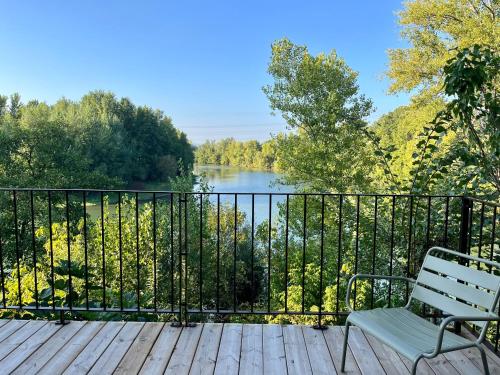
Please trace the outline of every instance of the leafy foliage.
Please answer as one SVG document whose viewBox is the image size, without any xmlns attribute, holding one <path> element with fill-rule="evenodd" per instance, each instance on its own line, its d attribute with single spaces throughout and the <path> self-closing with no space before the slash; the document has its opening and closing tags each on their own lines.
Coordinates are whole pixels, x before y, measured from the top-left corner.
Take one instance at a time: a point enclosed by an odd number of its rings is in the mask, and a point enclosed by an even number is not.
<svg viewBox="0 0 500 375">
<path fill-rule="evenodd" d="M 275 82 L 263 88 L 272 108 L 279 111 L 294 132 L 276 137 L 278 167 L 286 172 L 286 180 L 291 183 L 301 183 L 312 189 L 322 191 L 367 191 L 370 184 L 369 165 L 372 161 L 370 151 L 362 132 L 356 131 L 366 126 L 365 117 L 371 113 L 373 103 L 360 94 L 357 82 L 357 75 L 333 50 L 329 55 L 320 54 L 316 56 L 311 55 L 305 46 L 296 45 L 284 38 L 272 44 L 272 55 L 268 70 Z"/>
<path fill-rule="evenodd" d="M 148 181 L 165 180 L 178 174 L 178 160 L 185 170 L 193 163 L 194 158 L 192 148 L 185 135 L 174 128 L 170 119 L 159 111 L 146 107 L 133 105 L 127 98 L 118 99 L 111 93 L 96 91 L 85 95 L 79 102 L 73 102 L 63 98 L 53 105 L 32 101 L 23 105 L 18 94 L 11 95 L 9 103 L 6 97 L 0 97 L 0 186 L 41 187 L 108 187 L 125 185 L 138 181 Z"/>
<path fill-rule="evenodd" d="M 248 141 L 238 141 L 233 138 L 228 138 L 217 141 L 208 141 L 196 148 L 195 153 L 196 163 L 201 164 L 210 164 L 236 166 L 247 168 L 252 168 L 266 170 L 270 170 L 277 169 L 275 162 L 276 147 L 275 142 L 271 140 L 261 143 L 252 140 Z"/>
</svg>

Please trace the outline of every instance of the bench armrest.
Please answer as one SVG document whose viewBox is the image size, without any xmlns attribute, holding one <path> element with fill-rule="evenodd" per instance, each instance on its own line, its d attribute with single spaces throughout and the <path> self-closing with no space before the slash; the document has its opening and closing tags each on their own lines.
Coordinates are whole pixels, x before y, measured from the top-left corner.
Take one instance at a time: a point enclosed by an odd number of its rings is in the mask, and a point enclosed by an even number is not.
<svg viewBox="0 0 500 375">
<path fill-rule="evenodd" d="M 358 279 L 376 279 L 395 280 L 406 281 L 412 283 L 413 283 L 417 282 L 413 279 L 402 276 L 391 276 L 381 275 L 361 274 L 357 274 L 353 276 L 352 276 L 348 283 L 347 289 L 346 300 L 346 304 L 348 308 L 351 312 L 354 311 L 354 310 L 350 303 L 350 297 L 352 286 L 353 283 Z"/>
<path fill-rule="evenodd" d="M 439 326 L 439 329 L 437 339 L 437 343 L 434 352 L 428 356 L 433 357 L 439 354 L 441 350 L 444 334 L 448 325 L 454 322 L 480 321 L 486 321 L 486 322 L 499 320 L 498 316 L 490 313 L 490 316 L 450 316 L 444 319 Z M 475 342 L 478 346 L 483 340 L 487 330 L 483 330 L 483 331 Z"/>
</svg>

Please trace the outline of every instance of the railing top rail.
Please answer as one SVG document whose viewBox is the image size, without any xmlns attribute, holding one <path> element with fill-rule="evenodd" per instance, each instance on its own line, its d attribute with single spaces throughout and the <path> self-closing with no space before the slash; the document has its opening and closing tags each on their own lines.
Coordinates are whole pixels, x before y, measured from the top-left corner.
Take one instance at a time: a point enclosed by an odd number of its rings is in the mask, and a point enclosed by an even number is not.
<svg viewBox="0 0 500 375">
<path fill-rule="evenodd" d="M 190 192 L 171 190 L 150 190 L 128 189 L 103 189 L 81 188 L 43 188 L 9 187 L 0 187 L 0 191 L 14 191 L 65 192 L 72 192 L 79 193 L 83 192 L 96 193 L 121 193 L 168 194 L 207 195 L 273 195 L 292 196 L 296 195 L 301 196 L 345 196 L 390 197 L 394 196 L 403 197 L 421 197 L 444 198 L 460 198 L 465 197 L 460 195 L 434 195 L 418 194 L 364 193 L 344 193 L 322 192 L 243 192 L 230 191 L 226 192 L 214 191 L 194 191 Z M 475 198 L 470 198 L 474 200 L 479 200 Z"/>
<path fill-rule="evenodd" d="M 466 196 L 464 197 L 475 202 L 481 203 L 492 207 L 500 207 L 500 201 L 495 202 L 482 199 L 474 197 Z"/>
</svg>

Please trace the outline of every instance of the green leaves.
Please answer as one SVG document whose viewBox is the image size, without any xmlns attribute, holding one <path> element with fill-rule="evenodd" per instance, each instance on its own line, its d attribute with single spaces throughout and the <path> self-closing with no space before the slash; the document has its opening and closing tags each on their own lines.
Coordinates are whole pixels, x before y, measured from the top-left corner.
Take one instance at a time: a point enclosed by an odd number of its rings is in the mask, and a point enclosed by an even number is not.
<svg viewBox="0 0 500 375">
<path fill-rule="evenodd" d="M 284 171 L 286 180 L 319 191 L 356 191 L 367 190 L 370 183 L 370 170 L 369 166 L 373 159 L 372 151 L 362 130 L 365 129 L 367 116 L 372 112 L 372 102 L 359 93 L 356 74 L 335 51 L 325 54 L 311 55 L 306 46 L 296 45 L 287 39 L 282 39 L 273 43 L 271 60 L 267 69 L 273 79 L 273 83 L 263 88 L 273 110 L 279 111 L 289 126 L 295 132 L 275 137 L 277 148 L 276 156 L 280 169 Z"/>
</svg>

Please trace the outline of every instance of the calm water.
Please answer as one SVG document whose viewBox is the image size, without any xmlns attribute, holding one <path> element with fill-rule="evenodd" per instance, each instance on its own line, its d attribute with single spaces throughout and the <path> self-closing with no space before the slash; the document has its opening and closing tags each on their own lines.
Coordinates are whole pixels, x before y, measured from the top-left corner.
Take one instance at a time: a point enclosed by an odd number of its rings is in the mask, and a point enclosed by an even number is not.
<svg viewBox="0 0 500 375">
<path fill-rule="evenodd" d="M 279 174 L 267 171 L 260 171 L 244 169 L 236 167 L 208 165 L 201 165 L 195 166 L 194 171 L 195 175 L 200 176 L 205 176 L 209 186 L 213 187 L 213 192 L 228 193 L 259 193 L 278 192 L 285 193 L 294 192 L 294 187 L 280 184 L 276 181 L 280 178 Z"/>
<path fill-rule="evenodd" d="M 279 174 L 272 172 L 251 170 L 234 167 L 224 166 L 203 165 L 201 166 L 196 166 L 194 170 L 195 175 L 205 177 L 208 184 L 217 193 L 226 193 L 221 195 L 221 203 L 226 204 L 234 204 L 235 199 L 234 194 L 227 193 L 291 193 L 295 191 L 293 186 L 280 184 L 277 180 L 281 177 Z M 262 196 L 256 195 L 254 202 L 255 206 L 254 211 L 256 225 L 269 217 L 269 196 L 264 195 Z M 246 213 L 248 220 L 251 216 L 251 195 L 238 195 L 238 209 Z M 277 209 L 277 204 L 284 202 L 286 196 L 281 196 L 277 195 L 272 197 L 271 206 L 271 214 L 274 220 L 276 219 Z M 215 194 L 211 199 L 212 202 L 216 202 Z M 195 186 L 196 191 L 199 185 Z"/>
</svg>

